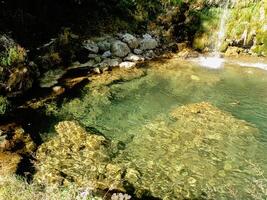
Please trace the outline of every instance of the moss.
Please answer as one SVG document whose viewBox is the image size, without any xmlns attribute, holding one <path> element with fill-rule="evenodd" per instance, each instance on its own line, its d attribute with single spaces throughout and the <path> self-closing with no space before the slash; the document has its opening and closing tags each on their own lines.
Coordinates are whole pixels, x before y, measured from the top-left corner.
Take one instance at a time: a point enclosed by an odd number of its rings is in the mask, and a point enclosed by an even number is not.
<svg viewBox="0 0 267 200">
<path fill-rule="evenodd" d="M 7 66 L 11 66 L 15 64 L 20 63 L 24 61 L 26 56 L 26 50 L 23 48 L 19 46 L 14 47 L 10 48 L 0 56 L 0 65 L 5 67 Z"/>
<path fill-rule="evenodd" d="M 1 115 L 5 114 L 9 107 L 9 103 L 7 99 L 4 97 L 0 96 L 0 115 Z"/>
</svg>

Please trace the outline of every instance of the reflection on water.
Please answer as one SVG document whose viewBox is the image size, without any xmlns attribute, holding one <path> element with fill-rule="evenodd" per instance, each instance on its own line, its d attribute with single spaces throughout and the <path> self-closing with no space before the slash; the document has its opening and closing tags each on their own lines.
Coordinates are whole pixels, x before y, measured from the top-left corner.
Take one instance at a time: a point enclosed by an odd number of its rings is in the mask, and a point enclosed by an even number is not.
<svg viewBox="0 0 267 200">
<path fill-rule="evenodd" d="M 147 69 L 147 75 L 127 82 L 111 82 L 107 84 L 89 85 L 83 98 L 72 100 L 63 104 L 61 113 L 69 118 L 74 118 L 87 127 L 94 127 L 107 137 L 115 141 L 120 141 L 127 145 L 113 161 L 137 169 L 139 173 L 139 178 L 131 183 L 139 192 L 148 191 L 155 196 L 168 199 L 180 198 L 229 199 L 264 199 L 267 195 L 267 163 L 266 159 L 267 145 L 267 72 L 256 68 L 248 68 L 226 63 L 223 69 L 216 70 L 199 67 L 192 63 L 174 59 L 166 63 L 151 63 L 151 67 Z"/>
</svg>

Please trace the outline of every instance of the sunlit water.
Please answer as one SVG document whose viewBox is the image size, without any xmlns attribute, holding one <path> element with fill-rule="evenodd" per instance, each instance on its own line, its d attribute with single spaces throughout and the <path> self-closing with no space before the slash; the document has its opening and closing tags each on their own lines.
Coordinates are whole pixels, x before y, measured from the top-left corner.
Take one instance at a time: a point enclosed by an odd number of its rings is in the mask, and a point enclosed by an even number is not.
<svg viewBox="0 0 267 200">
<path fill-rule="evenodd" d="M 224 63 L 224 68 L 218 69 L 203 68 L 195 63 L 173 59 L 165 63 L 151 63 L 146 71 L 147 75 L 130 81 L 114 83 L 104 87 L 97 88 L 95 93 L 91 87 L 86 97 L 72 100 L 63 105 L 64 114 L 70 119 L 77 119 L 85 126 L 95 128 L 113 141 L 119 141 L 125 145 L 120 155 L 115 158 L 115 162 L 126 162 L 138 168 L 142 176 L 139 184 L 151 191 L 155 195 L 161 198 L 171 199 L 182 198 L 241 199 L 267 199 L 267 87 L 267 71 L 251 67 L 247 67 L 229 63 Z M 237 121 L 229 119 L 229 129 L 227 126 L 228 118 L 213 118 L 218 121 L 211 122 L 207 121 L 207 129 L 199 130 L 195 127 L 190 127 L 192 123 L 184 120 L 181 116 L 181 121 L 173 122 L 169 114 L 181 106 L 200 102 L 209 102 L 221 110 L 230 113 L 235 117 Z M 210 139 L 210 135 L 201 132 L 209 130 L 215 135 L 217 126 L 225 130 L 219 130 L 217 137 L 222 139 Z M 247 133 L 240 120 L 245 120 L 252 128 L 249 134 Z M 191 131 L 199 131 L 199 136 Z M 216 127 L 214 133 L 212 122 Z M 198 128 L 206 128 L 205 124 Z M 76 104 L 76 111 L 72 110 Z"/>
</svg>

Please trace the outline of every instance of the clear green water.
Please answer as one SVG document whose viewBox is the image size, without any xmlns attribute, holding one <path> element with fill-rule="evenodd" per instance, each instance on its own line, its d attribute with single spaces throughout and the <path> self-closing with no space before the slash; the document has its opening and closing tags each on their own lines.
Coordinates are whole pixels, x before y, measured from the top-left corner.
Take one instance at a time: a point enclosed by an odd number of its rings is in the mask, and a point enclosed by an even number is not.
<svg viewBox="0 0 267 200">
<path fill-rule="evenodd" d="M 136 168 L 142 175 L 138 183 L 132 184 L 141 191 L 148 190 L 154 196 L 167 199 L 193 198 L 200 199 L 267 199 L 267 71 L 254 68 L 249 68 L 226 64 L 223 69 L 213 70 L 199 67 L 192 63 L 174 59 L 165 63 L 153 63 L 146 71 L 146 76 L 126 82 L 113 83 L 108 86 L 101 86 L 88 89 L 88 93 L 82 98 L 77 98 L 65 103 L 60 113 L 70 119 L 76 119 L 86 126 L 95 128 L 114 141 L 120 141 L 126 144 L 124 148 L 113 162 L 125 163 Z M 190 127 L 193 123 L 184 120 L 182 116 L 179 122 L 173 122 L 170 113 L 180 106 L 201 102 L 209 102 L 221 110 L 231 113 L 237 121 L 229 120 L 229 127 L 227 126 L 228 118 L 217 116 L 215 125 L 222 128 L 217 130 L 207 121 L 210 132 L 202 134 L 198 127 Z M 253 129 L 247 134 L 239 124 L 239 120 L 245 120 Z M 211 139 L 210 135 L 216 137 L 221 139 Z M 200 127 L 206 128 L 204 123 Z M 200 132 L 198 136 L 194 131 Z"/>
</svg>

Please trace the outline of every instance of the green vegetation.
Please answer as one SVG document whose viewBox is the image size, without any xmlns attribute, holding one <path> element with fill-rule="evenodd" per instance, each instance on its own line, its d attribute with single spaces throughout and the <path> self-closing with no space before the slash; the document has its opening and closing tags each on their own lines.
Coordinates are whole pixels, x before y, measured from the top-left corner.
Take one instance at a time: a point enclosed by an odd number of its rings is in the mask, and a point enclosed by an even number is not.
<svg viewBox="0 0 267 200">
<path fill-rule="evenodd" d="M 9 105 L 9 104 L 8 100 L 4 97 L 0 96 L 0 115 L 1 115 L 5 114 L 8 109 Z"/>
<path fill-rule="evenodd" d="M 14 47 L 12 47 L 8 49 L 6 49 L 8 50 L 1 55 L 0 56 L 0 66 L 11 66 L 18 63 L 23 62 L 25 60 L 26 52 L 22 47 L 18 46 Z"/>
</svg>

